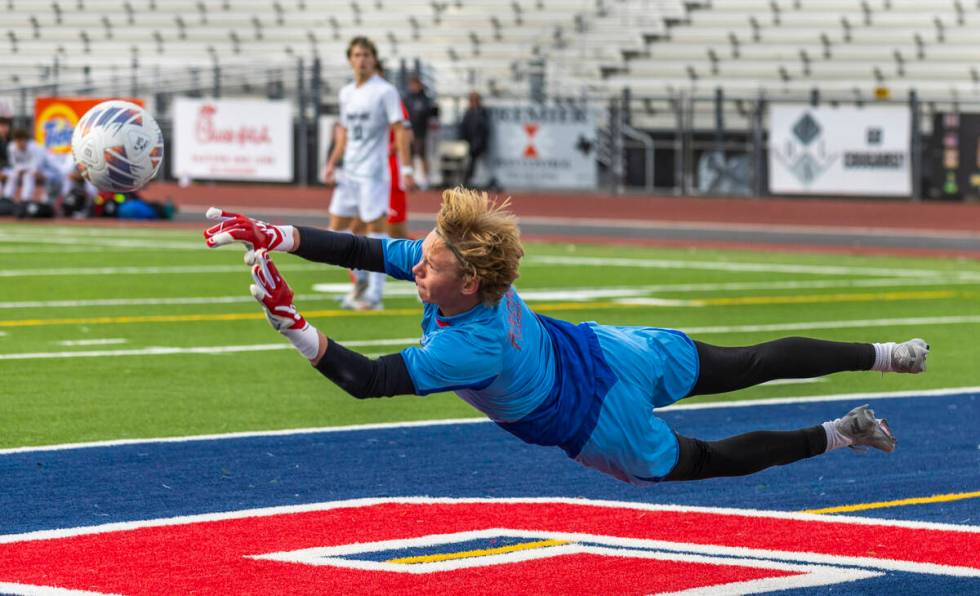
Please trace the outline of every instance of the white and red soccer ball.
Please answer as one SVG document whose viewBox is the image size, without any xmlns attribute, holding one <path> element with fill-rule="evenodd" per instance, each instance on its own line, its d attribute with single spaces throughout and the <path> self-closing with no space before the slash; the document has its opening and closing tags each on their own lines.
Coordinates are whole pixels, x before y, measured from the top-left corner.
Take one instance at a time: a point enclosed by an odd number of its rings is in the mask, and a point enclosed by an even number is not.
<svg viewBox="0 0 980 596">
<path fill-rule="evenodd" d="M 72 137 L 72 152 L 83 176 L 101 191 L 122 193 L 137 190 L 145 186 L 156 174 L 162 161 L 164 152 L 163 136 L 157 123 L 147 111 L 138 105 L 120 100 L 111 100 L 100 103 L 86 112 L 75 127 Z"/>
</svg>

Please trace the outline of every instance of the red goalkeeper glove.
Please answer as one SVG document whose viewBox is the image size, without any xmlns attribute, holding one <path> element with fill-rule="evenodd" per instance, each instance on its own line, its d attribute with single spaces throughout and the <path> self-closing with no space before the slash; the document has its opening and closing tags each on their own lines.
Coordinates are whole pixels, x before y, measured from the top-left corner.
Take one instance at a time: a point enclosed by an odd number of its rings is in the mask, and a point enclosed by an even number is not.
<svg viewBox="0 0 980 596">
<path fill-rule="evenodd" d="M 210 207 L 205 216 L 211 220 L 221 222 L 204 231 L 207 247 L 214 247 L 226 245 L 236 241 L 245 244 L 249 251 L 266 250 L 288 252 L 294 247 L 294 227 L 289 225 L 283 226 L 277 226 L 239 214 L 225 211 L 215 207 Z M 246 256 L 247 263 L 252 257 Z"/>
<path fill-rule="evenodd" d="M 293 303 L 294 295 L 269 257 L 266 249 L 250 252 L 252 268 L 251 273 L 255 283 L 250 288 L 251 294 L 263 305 L 268 322 L 282 334 L 309 360 L 314 360 L 320 349 L 319 332 L 302 317 Z"/>
</svg>

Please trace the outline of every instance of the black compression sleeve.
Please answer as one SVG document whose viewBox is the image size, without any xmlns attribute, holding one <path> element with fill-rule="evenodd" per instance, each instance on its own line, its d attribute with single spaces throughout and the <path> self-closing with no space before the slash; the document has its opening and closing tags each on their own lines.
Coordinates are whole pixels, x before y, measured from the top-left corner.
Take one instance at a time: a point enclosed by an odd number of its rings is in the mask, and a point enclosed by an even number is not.
<svg viewBox="0 0 980 596">
<path fill-rule="evenodd" d="M 680 450 L 678 462 L 664 480 L 696 480 L 716 477 L 739 476 L 751 474 L 772 466 L 783 465 L 824 453 L 827 446 L 826 433 L 821 425 L 792 431 L 755 431 L 716 441 L 704 441 L 677 435 Z"/>
<path fill-rule="evenodd" d="M 375 360 L 370 359 L 361 354 L 350 350 L 329 338 L 326 352 L 315 368 L 325 376 L 354 397 L 360 399 L 375 397 L 416 394 L 415 388 L 401 354 L 397 353 L 383 356 Z"/>
<path fill-rule="evenodd" d="M 379 272 L 385 272 L 382 240 L 302 226 L 298 227 L 300 235 L 300 245 L 294 253 L 308 260 L 356 269 Z"/>
</svg>

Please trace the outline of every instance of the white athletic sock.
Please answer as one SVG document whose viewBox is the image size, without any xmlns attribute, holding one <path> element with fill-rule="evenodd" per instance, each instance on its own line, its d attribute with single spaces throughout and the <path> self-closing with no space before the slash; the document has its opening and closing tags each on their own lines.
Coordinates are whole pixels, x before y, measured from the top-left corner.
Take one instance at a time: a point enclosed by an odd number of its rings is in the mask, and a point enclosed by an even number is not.
<svg viewBox="0 0 980 596">
<path fill-rule="evenodd" d="M 872 371 L 892 372 L 892 352 L 896 345 L 896 342 L 888 342 L 884 343 L 872 343 L 875 350 L 875 361 L 871 369 Z"/>
<path fill-rule="evenodd" d="M 374 303 L 380 303 L 382 300 L 386 274 L 382 272 L 367 272 L 368 285 L 363 298 L 365 302 Z M 369 233 L 367 237 L 379 239 L 384 239 L 388 237 L 386 233 L 381 232 L 379 233 Z"/>
<path fill-rule="evenodd" d="M 851 445 L 852 443 L 851 439 L 841 434 L 837 428 L 837 420 L 823 422 L 822 425 L 827 437 L 827 445 L 826 452 Z"/>
</svg>

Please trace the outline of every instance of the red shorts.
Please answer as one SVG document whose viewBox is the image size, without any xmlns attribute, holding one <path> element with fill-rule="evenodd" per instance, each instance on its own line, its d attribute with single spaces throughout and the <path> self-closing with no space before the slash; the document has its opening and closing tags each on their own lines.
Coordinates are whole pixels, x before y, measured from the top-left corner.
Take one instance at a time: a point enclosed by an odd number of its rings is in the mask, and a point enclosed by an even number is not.
<svg viewBox="0 0 980 596">
<path fill-rule="evenodd" d="M 401 179 L 398 159 L 396 155 L 389 155 L 389 164 L 391 183 L 389 199 L 388 224 L 396 224 L 405 222 L 407 218 L 407 202 L 405 190 L 401 186 Z"/>
</svg>

